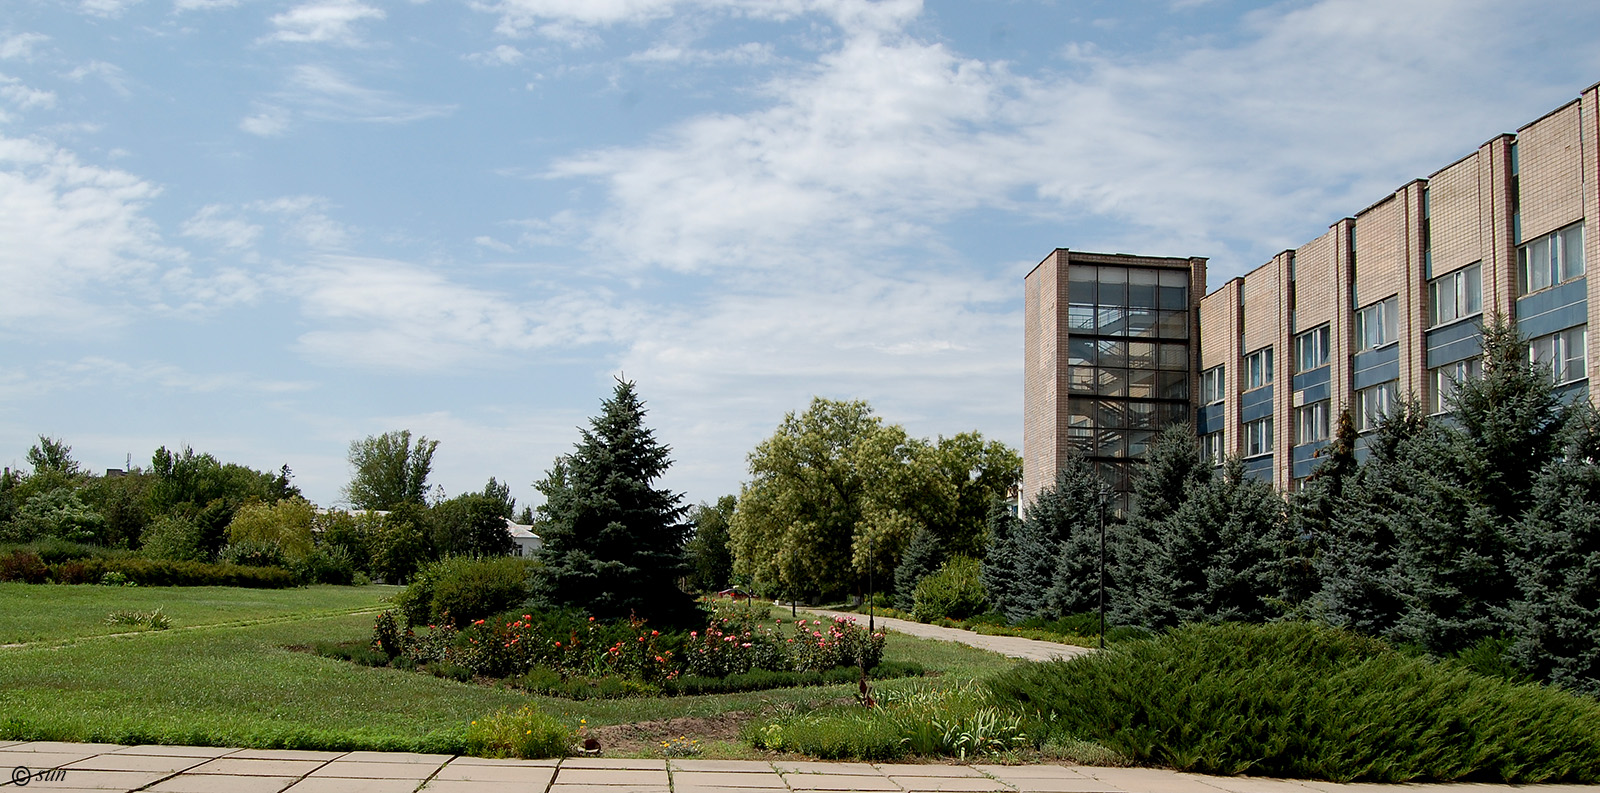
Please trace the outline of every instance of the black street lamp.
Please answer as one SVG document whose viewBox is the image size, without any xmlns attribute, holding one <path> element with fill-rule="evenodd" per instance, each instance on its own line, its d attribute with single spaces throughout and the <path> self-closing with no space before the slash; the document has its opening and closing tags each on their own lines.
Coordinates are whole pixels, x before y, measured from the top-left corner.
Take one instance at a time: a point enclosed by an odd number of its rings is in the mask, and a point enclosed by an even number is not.
<svg viewBox="0 0 1600 793">
<path fill-rule="evenodd" d="M 1099 582 L 1099 615 L 1100 619 L 1099 646 L 1103 651 L 1105 644 L 1106 623 L 1105 610 L 1105 582 L 1106 548 L 1105 513 L 1109 487 L 1104 482 L 1100 482 L 1097 487 L 1098 519 L 1100 539 Z"/>
<path fill-rule="evenodd" d="M 869 535 L 869 590 L 868 594 L 869 616 L 869 634 L 875 632 L 875 616 L 873 584 L 874 552 L 874 545 L 873 540 Z"/>
</svg>

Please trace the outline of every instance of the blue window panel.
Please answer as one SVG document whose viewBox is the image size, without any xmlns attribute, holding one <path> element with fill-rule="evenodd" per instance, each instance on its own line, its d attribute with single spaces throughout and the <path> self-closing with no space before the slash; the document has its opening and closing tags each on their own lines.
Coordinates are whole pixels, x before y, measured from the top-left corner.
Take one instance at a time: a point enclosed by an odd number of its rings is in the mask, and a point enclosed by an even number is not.
<svg viewBox="0 0 1600 793">
<path fill-rule="evenodd" d="M 1246 423 L 1273 415 L 1273 386 L 1265 386 L 1248 392 L 1241 396 L 1240 415 L 1240 420 Z"/>
<path fill-rule="evenodd" d="M 1588 397 L 1589 391 L 1587 379 L 1557 387 L 1555 392 L 1559 399 L 1568 404 L 1573 404 Z"/>
<path fill-rule="evenodd" d="M 1301 400 L 1300 404 L 1308 404 L 1314 402 L 1331 399 L 1331 388 L 1329 384 L 1325 382 L 1324 383 L 1301 390 Z"/>
<path fill-rule="evenodd" d="M 1327 385 L 1330 381 L 1331 366 L 1322 366 L 1304 373 L 1296 374 L 1293 378 L 1293 389 L 1297 391 L 1320 385 Z"/>
<path fill-rule="evenodd" d="M 1245 460 L 1243 464 L 1245 474 L 1254 479 L 1271 482 L 1273 477 L 1273 459 L 1271 455 Z"/>
<path fill-rule="evenodd" d="M 1197 412 L 1197 433 L 1202 435 L 1217 432 L 1223 430 L 1227 418 L 1226 403 L 1219 403 L 1201 407 Z"/>
<path fill-rule="evenodd" d="M 1310 443 L 1292 447 L 1292 477 L 1296 479 L 1303 478 L 1310 475 L 1321 461 L 1316 457 L 1316 453 L 1329 445 L 1331 441 L 1317 441 Z"/>
<path fill-rule="evenodd" d="M 1427 365 L 1430 369 L 1482 355 L 1482 338 L 1479 324 L 1475 321 L 1462 321 L 1426 333 Z"/>
<path fill-rule="evenodd" d="M 1398 379 L 1400 370 L 1399 365 L 1399 344 L 1394 344 L 1380 349 L 1356 354 L 1353 358 L 1353 389 L 1360 390 L 1384 382 Z"/>
<path fill-rule="evenodd" d="M 1587 293 L 1586 278 L 1580 278 L 1517 300 L 1516 309 L 1519 331 L 1529 339 L 1587 323 Z"/>
</svg>

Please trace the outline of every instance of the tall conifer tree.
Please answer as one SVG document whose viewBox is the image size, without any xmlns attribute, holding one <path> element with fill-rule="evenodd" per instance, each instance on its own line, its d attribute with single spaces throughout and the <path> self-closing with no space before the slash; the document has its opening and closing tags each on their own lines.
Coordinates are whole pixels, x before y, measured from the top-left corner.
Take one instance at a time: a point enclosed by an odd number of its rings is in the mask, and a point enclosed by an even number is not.
<svg viewBox="0 0 1600 793">
<path fill-rule="evenodd" d="M 667 625 L 694 623 L 700 616 L 691 596 L 679 589 L 676 581 L 687 572 L 683 551 L 687 528 L 681 495 L 652 485 L 670 467 L 670 449 L 658 441 L 644 423 L 646 411 L 631 382 L 619 379 L 615 390 L 571 454 L 560 459 L 547 477 L 535 485 L 548 498 L 541 511 L 546 519 L 542 557 L 546 568 L 537 585 L 537 594 L 552 605 L 582 608 L 599 617 L 626 617 L 631 614 Z"/>
</svg>

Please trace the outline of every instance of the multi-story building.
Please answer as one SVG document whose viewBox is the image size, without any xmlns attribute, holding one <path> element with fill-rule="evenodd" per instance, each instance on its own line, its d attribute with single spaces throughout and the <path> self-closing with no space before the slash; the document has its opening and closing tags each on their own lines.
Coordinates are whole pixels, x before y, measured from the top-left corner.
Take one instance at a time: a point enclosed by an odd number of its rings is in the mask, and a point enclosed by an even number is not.
<svg viewBox="0 0 1600 793">
<path fill-rule="evenodd" d="M 1114 489 L 1125 495 L 1129 461 L 1138 458 L 1151 431 L 1173 421 L 1192 421 L 1208 455 L 1241 455 L 1249 473 L 1290 489 L 1311 473 L 1316 452 L 1328 443 L 1340 411 L 1350 410 L 1358 431 L 1369 432 L 1401 399 L 1416 398 L 1435 414 L 1445 412 L 1456 381 L 1481 373 L 1481 321 L 1496 313 L 1516 320 L 1534 359 L 1570 398 L 1594 398 L 1586 379 L 1600 361 L 1588 307 L 1600 304 L 1600 278 L 1589 284 L 1585 264 L 1600 255 L 1600 243 L 1585 222 L 1600 215 L 1600 93 L 1600 85 L 1513 133 L 1500 135 L 1428 177 L 1412 181 L 1316 238 L 1205 294 L 1205 260 L 1092 254 L 1057 249 L 1026 277 L 1024 429 L 1024 497 L 1050 485 L 1065 454 L 1083 454 L 1100 465 Z M 1155 282 L 1155 303 L 1134 299 L 1133 279 Z M 1130 319 L 1154 307 L 1155 331 Z M 1182 277 L 1187 291 L 1181 303 L 1175 291 Z"/>
</svg>

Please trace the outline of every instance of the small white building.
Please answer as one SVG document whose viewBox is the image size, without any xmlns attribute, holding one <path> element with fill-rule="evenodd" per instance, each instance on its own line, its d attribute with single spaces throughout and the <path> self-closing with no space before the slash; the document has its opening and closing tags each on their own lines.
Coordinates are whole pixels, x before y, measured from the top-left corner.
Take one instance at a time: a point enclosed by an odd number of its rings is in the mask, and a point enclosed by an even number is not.
<svg viewBox="0 0 1600 793">
<path fill-rule="evenodd" d="M 520 557 L 529 557 L 533 555 L 543 547 L 542 539 L 534 533 L 531 525 L 518 524 L 507 518 L 506 522 L 508 531 L 516 545 L 514 555 Z"/>
</svg>

